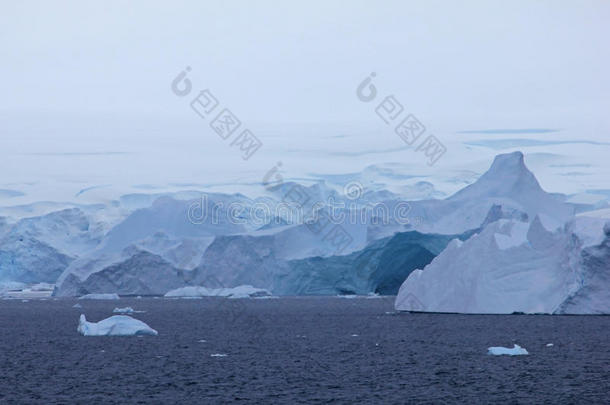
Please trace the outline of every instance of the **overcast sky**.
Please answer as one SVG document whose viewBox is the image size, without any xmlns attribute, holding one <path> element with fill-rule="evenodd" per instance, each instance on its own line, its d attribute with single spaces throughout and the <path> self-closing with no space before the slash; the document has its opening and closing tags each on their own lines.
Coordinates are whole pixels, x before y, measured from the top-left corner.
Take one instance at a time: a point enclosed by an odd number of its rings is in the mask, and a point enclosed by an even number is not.
<svg viewBox="0 0 610 405">
<path fill-rule="evenodd" d="M 172 139 L 194 135 L 188 103 L 171 92 L 170 82 L 186 65 L 192 68 L 189 76 L 196 90 L 209 88 L 217 98 L 262 137 L 275 131 L 291 139 L 285 148 L 307 148 L 302 129 L 310 136 L 331 136 L 346 129 L 380 128 L 372 106 L 365 105 L 354 96 L 357 85 L 372 72 L 377 73 L 375 84 L 383 96 L 392 94 L 439 135 L 460 141 L 467 130 L 536 128 L 561 130 L 552 136 L 567 139 L 610 140 L 610 46 L 610 1 L 591 1 L 194 1 L 190 2 L 114 1 L 83 2 L 76 1 L 2 2 L 0 9 L 0 133 L 5 151 L 74 151 L 73 137 L 90 140 L 91 147 L 108 151 L 125 149 L 122 138 L 151 142 L 151 138 Z M 111 146 L 100 147 L 101 141 L 116 137 Z"/>
</svg>

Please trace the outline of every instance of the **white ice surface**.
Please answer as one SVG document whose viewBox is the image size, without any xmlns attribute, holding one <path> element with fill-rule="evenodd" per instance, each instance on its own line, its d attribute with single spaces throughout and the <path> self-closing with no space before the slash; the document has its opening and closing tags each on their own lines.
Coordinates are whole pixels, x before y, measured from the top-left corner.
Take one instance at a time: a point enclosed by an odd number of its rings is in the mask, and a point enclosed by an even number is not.
<svg viewBox="0 0 610 405">
<path fill-rule="evenodd" d="M 77 331 L 84 336 L 121 336 L 158 335 L 157 331 L 151 328 L 145 323 L 141 321 L 125 315 L 115 315 L 97 322 L 88 322 L 86 319 L 84 314 L 81 314 Z"/>
<path fill-rule="evenodd" d="M 243 298 L 267 296 L 271 295 L 268 290 L 253 287 L 249 285 L 243 285 L 232 288 L 208 288 L 201 286 L 190 286 L 172 290 L 165 294 L 165 297 L 182 297 L 186 298 L 195 297 L 206 297 L 213 296 L 235 298 Z"/>
<path fill-rule="evenodd" d="M 93 293 L 91 294 L 87 294 L 80 297 L 78 299 L 99 300 L 117 300 L 121 298 L 115 293 Z"/>
<path fill-rule="evenodd" d="M 113 313 L 124 314 L 132 314 L 134 313 L 134 309 L 132 307 L 128 307 L 120 308 L 116 307 L 115 309 L 114 307 Z"/>
<path fill-rule="evenodd" d="M 516 344 L 515 343 L 513 348 L 499 347 L 488 347 L 488 355 L 507 355 L 511 356 L 520 355 L 527 355 L 529 354 L 527 350 Z"/>
<path fill-rule="evenodd" d="M 491 223 L 482 231 L 462 243 L 454 241 L 424 269 L 412 272 L 402 285 L 396 298 L 395 307 L 400 310 L 435 312 L 482 313 L 610 313 L 610 300 L 607 264 L 608 246 L 604 239 L 604 220 L 577 217 L 560 228 L 552 232 L 546 229 L 537 217 L 530 223 L 502 220 Z"/>
</svg>

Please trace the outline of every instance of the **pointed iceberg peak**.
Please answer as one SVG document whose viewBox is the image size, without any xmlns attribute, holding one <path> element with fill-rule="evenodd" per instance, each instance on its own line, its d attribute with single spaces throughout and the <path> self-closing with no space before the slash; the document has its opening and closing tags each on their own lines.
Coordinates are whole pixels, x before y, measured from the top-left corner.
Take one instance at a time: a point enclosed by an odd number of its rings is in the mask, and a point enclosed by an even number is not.
<svg viewBox="0 0 610 405">
<path fill-rule="evenodd" d="M 524 156 L 522 152 L 518 151 L 516 152 L 497 155 L 488 171 L 483 174 L 476 182 L 456 193 L 451 199 L 457 200 L 466 199 L 492 197 L 508 197 L 517 198 L 521 195 L 532 193 L 537 194 L 543 192 L 533 173 L 527 168 L 524 162 Z"/>
<path fill-rule="evenodd" d="M 494 160 L 490 168 L 487 173 L 512 173 L 525 171 L 530 172 L 525 165 L 523 152 L 518 151 L 510 153 L 502 154 L 497 155 Z"/>
</svg>

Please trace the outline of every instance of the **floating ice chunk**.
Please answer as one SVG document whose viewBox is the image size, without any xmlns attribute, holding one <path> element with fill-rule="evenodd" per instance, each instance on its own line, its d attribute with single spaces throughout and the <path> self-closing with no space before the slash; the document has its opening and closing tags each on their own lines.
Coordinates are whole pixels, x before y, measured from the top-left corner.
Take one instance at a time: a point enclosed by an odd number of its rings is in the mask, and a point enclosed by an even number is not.
<svg viewBox="0 0 610 405">
<path fill-rule="evenodd" d="M 134 309 L 131 307 L 127 307 L 121 308 L 115 307 L 113 311 L 113 313 L 126 314 L 132 314 L 134 313 Z"/>
<path fill-rule="evenodd" d="M 54 288 L 54 284 L 44 283 L 39 283 L 32 285 L 30 288 L 31 291 L 48 291 L 52 292 Z"/>
<path fill-rule="evenodd" d="M 71 307 L 75 308 L 82 308 L 82 305 L 78 303 L 77 303 Z"/>
<path fill-rule="evenodd" d="M 272 294 L 268 290 L 264 289 L 256 288 L 249 285 L 242 285 L 237 287 L 224 289 L 225 290 L 230 290 L 227 292 L 231 293 L 227 296 L 230 298 L 259 298 L 265 296 L 269 296 Z"/>
<path fill-rule="evenodd" d="M 529 354 L 527 350 L 516 344 L 515 343 L 513 348 L 499 347 L 489 347 L 488 350 L 488 354 L 491 355 L 511 355 L 509 356 L 518 355 L 527 355 Z"/>
<path fill-rule="evenodd" d="M 270 295 L 268 290 L 253 287 L 249 285 L 241 285 L 241 286 L 230 288 L 207 288 L 203 286 L 192 286 L 184 287 L 172 290 L 166 293 L 164 297 L 180 297 L 185 298 L 215 296 L 233 298 L 244 298 L 268 296 Z"/>
<path fill-rule="evenodd" d="M 115 315 L 97 322 L 88 322 L 86 319 L 84 314 L 81 314 L 77 331 L 85 336 L 128 336 L 151 335 L 155 336 L 159 333 L 150 327 L 145 323 L 141 321 L 125 315 Z"/>
<path fill-rule="evenodd" d="M 552 347 L 555 345 L 553 343 L 550 343 L 546 344 L 546 347 Z"/>
<path fill-rule="evenodd" d="M 87 294 L 80 297 L 77 299 L 83 299 L 102 300 L 117 300 L 121 298 L 115 293 L 95 293 L 93 294 Z"/>
</svg>

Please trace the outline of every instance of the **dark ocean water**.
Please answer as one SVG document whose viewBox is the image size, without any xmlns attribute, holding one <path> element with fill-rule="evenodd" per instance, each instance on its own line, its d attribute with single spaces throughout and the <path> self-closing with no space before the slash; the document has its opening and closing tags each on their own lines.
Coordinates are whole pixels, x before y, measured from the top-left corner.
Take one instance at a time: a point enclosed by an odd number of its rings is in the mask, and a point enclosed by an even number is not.
<svg viewBox="0 0 610 405">
<path fill-rule="evenodd" d="M 393 313 L 393 299 L 296 298 L 233 300 L 214 298 L 198 300 L 134 299 L 115 301 L 81 301 L 82 309 L 71 308 L 77 300 L 0 300 L 0 403 L 223 403 L 237 401 L 244 403 L 326 403 L 334 400 L 340 403 L 610 403 L 610 317 L 588 316 L 479 316 Z M 92 322 L 110 316 L 114 306 L 129 306 L 146 312 L 133 315 L 159 331 L 158 337 L 82 337 L 75 331 L 81 311 Z M 531 354 L 527 356 L 490 356 L 486 354 L 488 346 L 510 346 L 514 343 L 524 346 Z"/>
</svg>

